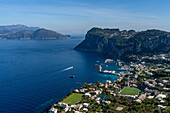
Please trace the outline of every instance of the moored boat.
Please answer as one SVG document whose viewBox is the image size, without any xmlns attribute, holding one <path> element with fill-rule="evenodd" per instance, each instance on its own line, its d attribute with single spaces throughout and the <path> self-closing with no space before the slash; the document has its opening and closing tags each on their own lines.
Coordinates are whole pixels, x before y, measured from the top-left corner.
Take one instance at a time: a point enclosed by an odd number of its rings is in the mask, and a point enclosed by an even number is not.
<svg viewBox="0 0 170 113">
<path fill-rule="evenodd" d="M 70 76 L 70 78 L 75 78 L 75 76 Z"/>
</svg>

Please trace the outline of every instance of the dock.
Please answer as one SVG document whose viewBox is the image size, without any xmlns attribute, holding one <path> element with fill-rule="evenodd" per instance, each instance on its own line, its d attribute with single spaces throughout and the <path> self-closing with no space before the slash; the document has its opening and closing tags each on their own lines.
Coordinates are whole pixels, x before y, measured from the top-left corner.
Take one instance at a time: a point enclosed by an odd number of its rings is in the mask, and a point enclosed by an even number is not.
<svg viewBox="0 0 170 113">
<path fill-rule="evenodd" d="M 95 64 L 94 65 L 98 67 L 98 72 L 102 72 L 102 69 L 101 65 Z"/>
<path fill-rule="evenodd" d="M 102 72 L 102 71 L 99 73 L 108 74 L 120 76 L 120 74 L 116 73 L 106 72 Z"/>
<path fill-rule="evenodd" d="M 120 76 L 120 74 L 118 73 L 116 73 L 112 71 L 102 71 L 102 69 L 101 65 L 95 64 L 94 65 L 98 67 L 98 72 L 104 74 L 108 74 Z"/>
<path fill-rule="evenodd" d="M 110 63 L 114 61 L 111 59 L 107 59 L 106 58 L 105 63 Z"/>
</svg>

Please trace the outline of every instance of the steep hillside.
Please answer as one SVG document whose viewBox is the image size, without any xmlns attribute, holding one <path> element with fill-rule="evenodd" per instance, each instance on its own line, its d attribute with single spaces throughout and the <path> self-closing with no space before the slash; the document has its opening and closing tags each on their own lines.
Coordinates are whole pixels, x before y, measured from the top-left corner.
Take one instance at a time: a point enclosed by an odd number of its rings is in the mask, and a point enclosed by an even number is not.
<svg viewBox="0 0 170 113">
<path fill-rule="evenodd" d="M 170 52 L 170 33 L 168 32 L 163 31 L 159 30 L 150 30 L 139 32 L 132 30 L 127 31 L 127 30 L 120 31 L 119 29 L 107 29 L 95 28 L 91 28 L 86 35 L 85 40 L 75 47 L 76 50 L 91 51 L 102 53 L 107 53 L 105 54 L 113 55 L 117 58 L 119 58 L 125 55 L 130 54 L 146 54 L 153 53 L 166 52 Z"/>
</svg>

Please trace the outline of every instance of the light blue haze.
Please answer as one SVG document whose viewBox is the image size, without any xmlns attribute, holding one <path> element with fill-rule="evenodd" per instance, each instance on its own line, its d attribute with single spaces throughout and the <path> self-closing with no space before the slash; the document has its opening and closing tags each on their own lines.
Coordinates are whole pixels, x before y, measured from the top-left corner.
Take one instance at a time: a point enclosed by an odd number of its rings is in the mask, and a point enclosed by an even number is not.
<svg viewBox="0 0 170 113">
<path fill-rule="evenodd" d="M 140 30 L 153 29 L 160 29 L 170 31 L 170 17 L 169 13 L 170 9 L 169 4 L 170 6 L 170 0 L 0 0 L 0 25 L 20 24 L 24 24 L 30 26 L 37 26 L 46 28 L 50 29 L 66 34 L 84 34 L 92 27 L 107 27 L 111 28 L 130 29 Z"/>
</svg>

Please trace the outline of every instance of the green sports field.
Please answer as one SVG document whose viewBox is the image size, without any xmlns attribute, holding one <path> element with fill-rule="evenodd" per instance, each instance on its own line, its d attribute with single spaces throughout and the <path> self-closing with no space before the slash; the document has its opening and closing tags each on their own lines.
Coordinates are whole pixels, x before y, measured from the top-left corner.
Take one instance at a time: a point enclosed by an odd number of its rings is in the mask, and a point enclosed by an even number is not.
<svg viewBox="0 0 170 113">
<path fill-rule="evenodd" d="M 66 103 L 72 105 L 76 103 L 82 99 L 83 94 L 74 93 L 72 94 L 64 99 L 64 100 L 60 102 L 62 103 Z"/>
<path fill-rule="evenodd" d="M 140 92 L 141 91 L 137 88 L 128 87 L 124 87 L 122 90 L 121 92 L 120 90 L 120 94 L 125 95 L 138 95 Z"/>
</svg>

